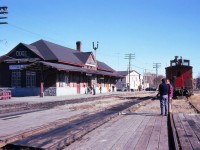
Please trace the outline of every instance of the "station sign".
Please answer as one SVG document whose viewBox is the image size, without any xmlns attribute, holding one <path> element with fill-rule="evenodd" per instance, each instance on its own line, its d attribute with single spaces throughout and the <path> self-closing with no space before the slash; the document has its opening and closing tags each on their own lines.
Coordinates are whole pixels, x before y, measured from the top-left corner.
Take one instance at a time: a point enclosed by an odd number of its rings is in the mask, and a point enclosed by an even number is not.
<svg viewBox="0 0 200 150">
<path fill-rule="evenodd" d="M 28 65 L 9 65 L 9 70 L 18 70 L 23 68 L 27 66 Z"/>
<path fill-rule="evenodd" d="M 86 73 L 86 76 L 92 76 L 92 74 L 88 73 Z"/>
</svg>

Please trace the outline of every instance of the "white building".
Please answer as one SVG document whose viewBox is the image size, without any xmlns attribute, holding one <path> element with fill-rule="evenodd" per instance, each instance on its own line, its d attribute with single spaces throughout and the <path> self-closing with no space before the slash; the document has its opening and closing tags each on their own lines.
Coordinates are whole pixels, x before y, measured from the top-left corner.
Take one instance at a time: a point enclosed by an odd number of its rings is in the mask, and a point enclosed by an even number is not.
<svg viewBox="0 0 200 150">
<path fill-rule="evenodd" d="M 130 81 L 130 90 L 132 91 L 136 91 L 144 89 L 144 85 L 143 76 L 139 73 L 135 71 L 132 71 L 131 70 L 130 75 L 129 77 L 129 72 L 127 71 L 118 71 L 119 74 L 123 76 L 124 76 L 124 78 L 117 80 L 116 85 L 117 92 L 118 91 L 125 91 L 129 89 L 129 79 Z"/>
</svg>

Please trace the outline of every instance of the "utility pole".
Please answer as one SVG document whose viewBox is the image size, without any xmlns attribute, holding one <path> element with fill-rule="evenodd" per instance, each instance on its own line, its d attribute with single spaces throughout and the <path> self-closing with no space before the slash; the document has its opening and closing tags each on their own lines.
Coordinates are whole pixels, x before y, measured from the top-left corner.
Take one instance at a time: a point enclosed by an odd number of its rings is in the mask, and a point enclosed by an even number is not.
<svg viewBox="0 0 200 150">
<path fill-rule="evenodd" d="M 125 54 L 125 59 L 129 59 L 128 71 L 129 79 L 129 84 L 128 91 L 130 91 L 130 74 L 131 64 L 131 60 L 134 59 L 135 59 L 135 54 L 129 53 L 130 54 Z"/>
<path fill-rule="evenodd" d="M 161 66 L 161 63 L 153 63 L 153 68 L 156 68 L 156 90 L 157 88 L 157 80 L 158 72 L 158 68 L 162 67 Z"/>
<path fill-rule="evenodd" d="M 9 7 L 5 6 L 0 6 L 0 14 L 4 14 L 2 15 L 7 14 L 8 14 L 7 9 Z M 0 15 L 0 19 L 6 19 L 8 17 L 1 17 Z M 9 24 L 6 22 L 0 22 L 0 24 Z"/>
</svg>

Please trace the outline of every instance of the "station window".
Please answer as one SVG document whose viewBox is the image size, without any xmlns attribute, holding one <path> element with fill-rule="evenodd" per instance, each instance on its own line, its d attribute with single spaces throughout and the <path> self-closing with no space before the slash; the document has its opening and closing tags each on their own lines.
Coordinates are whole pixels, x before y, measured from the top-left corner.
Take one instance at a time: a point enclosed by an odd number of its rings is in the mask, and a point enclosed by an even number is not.
<svg viewBox="0 0 200 150">
<path fill-rule="evenodd" d="M 32 71 L 26 71 L 26 87 L 36 87 L 36 73 Z"/>
<path fill-rule="evenodd" d="M 12 70 L 11 77 L 11 86 L 14 87 L 21 87 L 21 71 L 19 70 Z"/>
<path fill-rule="evenodd" d="M 67 84 L 69 83 L 69 74 L 68 73 L 62 72 L 63 73 L 59 73 L 59 87 L 63 87 Z"/>
</svg>

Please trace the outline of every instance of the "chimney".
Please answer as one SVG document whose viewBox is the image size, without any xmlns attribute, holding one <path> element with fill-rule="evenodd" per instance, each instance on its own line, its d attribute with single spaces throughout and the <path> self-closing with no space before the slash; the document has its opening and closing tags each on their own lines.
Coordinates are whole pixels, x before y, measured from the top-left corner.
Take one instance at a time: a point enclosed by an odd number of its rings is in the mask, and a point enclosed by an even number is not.
<svg viewBox="0 0 200 150">
<path fill-rule="evenodd" d="M 77 41 L 76 44 L 76 49 L 81 52 L 82 50 L 82 45 L 81 41 Z"/>
</svg>

